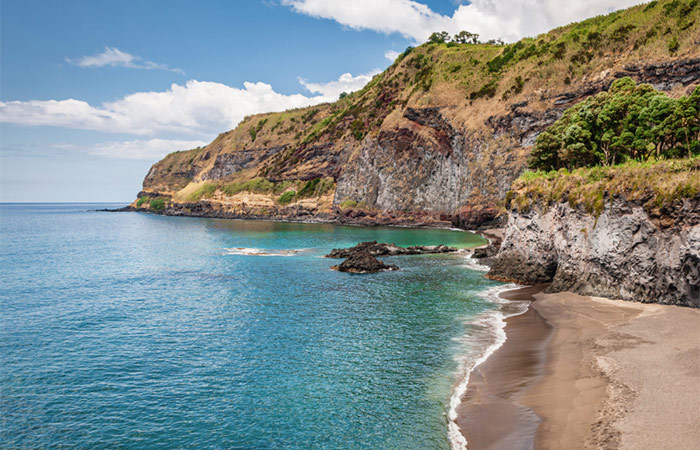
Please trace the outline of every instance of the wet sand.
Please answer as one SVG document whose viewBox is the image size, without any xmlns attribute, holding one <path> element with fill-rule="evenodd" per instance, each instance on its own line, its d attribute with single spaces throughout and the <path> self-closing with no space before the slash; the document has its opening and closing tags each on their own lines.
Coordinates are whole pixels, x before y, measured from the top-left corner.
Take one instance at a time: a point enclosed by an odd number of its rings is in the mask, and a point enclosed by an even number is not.
<svg viewBox="0 0 700 450">
<path fill-rule="evenodd" d="M 465 436 L 470 450 L 489 449 L 667 449 L 694 448 L 700 440 L 700 310 L 662 305 L 651 305 L 579 296 L 571 293 L 545 294 L 537 287 L 511 291 L 502 296 L 507 298 L 526 299 L 528 295 L 536 299 L 527 313 L 507 319 L 505 329 L 508 339 L 488 360 L 475 369 L 459 410 L 457 422 Z"/>
</svg>

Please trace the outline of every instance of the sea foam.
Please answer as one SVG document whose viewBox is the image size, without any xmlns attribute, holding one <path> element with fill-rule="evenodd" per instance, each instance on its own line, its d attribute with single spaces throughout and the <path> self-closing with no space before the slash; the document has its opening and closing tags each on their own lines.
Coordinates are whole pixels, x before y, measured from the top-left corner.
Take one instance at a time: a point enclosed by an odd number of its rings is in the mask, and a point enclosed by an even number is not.
<svg viewBox="0 0 700 450">
<path fill-rule="evenodd" d="M 497 304 L 499 308 L 468 319 L 465 322 L 469 330 L 464 336 L 455 339 L 469 349 L 466 353 L 460 355 L 458 362 L 457 376 L 458 382 L 450 399 L 448 418 L 448 433 L 452 448 L 456 450 L 467 450 L 467 441 L 456 422 L 458 416 L 457 412 L 463 397 L 467 391 L 471 372 L 506 342 L 507 337 L 505 332 L 506 318 L 525 313 L 529 307 L 530 301 L 511 301 L 500 298 L 500 294 L 505 291 L 517 288 L 513 283 L 490 288 L 477 295 Z"/>
<path fill-rule="evenodd" d="M 293 256 L 301 252 L 307 251 L 310 249 L 297 249 L 287 250 L 269 249 L 251 248 L 238 247 L 234 248 L 224 248 L 225 252 L 224 255 L 233 255 L 256 256 Z"/>
</svg>

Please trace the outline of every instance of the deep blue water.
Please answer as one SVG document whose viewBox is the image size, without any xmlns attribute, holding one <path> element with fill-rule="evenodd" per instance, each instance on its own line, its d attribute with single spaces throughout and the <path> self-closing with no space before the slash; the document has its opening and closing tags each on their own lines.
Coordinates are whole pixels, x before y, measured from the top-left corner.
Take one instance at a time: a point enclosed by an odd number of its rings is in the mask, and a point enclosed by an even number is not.
<svg viewBox="0 0 700 450">
<path fill-rule="evenodd" d="M 401 271 L 367 275 L 350 275 L 328 270 L 336 261 L 320 257 L 332 248 L 374 239 L 403 245 L 440 243 L 467 246 L 482 242 L 476 235 L 444 230 L 369 228 L 165 217 L 139 213 L 108 213 L 89 210 L 111 205 L 0 205 L 0 318 L 0 416 L 3 448 L 239 448 L 244 449 L 316 448 L 449 449 L 446 413 L 456 379 L 457 359 L 468 344 L 455 340 L 466 333 L 465 319 L 496 307 L 476 294 L 495 284 L 465 266 L 462 255 L 432 255 L 384 258 L 401 266 Z M 235 254 L 237 247 L 274 251 L 305 249 L 288 257 Z"/>
</svg>

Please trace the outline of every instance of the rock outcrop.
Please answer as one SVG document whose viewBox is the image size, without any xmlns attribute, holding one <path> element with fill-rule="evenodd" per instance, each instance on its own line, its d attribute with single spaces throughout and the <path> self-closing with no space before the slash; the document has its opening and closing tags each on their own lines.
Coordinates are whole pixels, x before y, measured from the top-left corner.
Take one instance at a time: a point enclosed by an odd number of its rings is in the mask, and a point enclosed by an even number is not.
<svg viewBox="0 0 700 450">
<path fill-rule="evenodd" d="M 350 254 L 345 261 L 338 265 L 331 266 L 331 269 L 343 272 L 358 273 L 374 273 L 382 271 L 387 271 L 400 270 L 396 265 L 388 265 L 379 260 L 368 251 L 366 250 L 359 250 Z"/>
<path fill-rule="evenodd" d="M 655 217 L 639 204 L 615 198 L 598 217 L 563 202 L 547 207 L 537 206 L 523 212 L 511 211 L 504 239 L 499 252 L 494 259 L 489 276 L 494 279 L 509 280 L 530 284 L 551 282 L 550 291 L 571 291 L 581 294 L 636 301 L 700 307 L 700 196 L 677 202 L 674 208 L 664 211 L 663 217 Z"/>
<path fill-rule="evenodd" d="M 449 247 L 444 245 L 430 246 L 425 246 L 421 245 L 417 246 L 401 247 L 394 244 L 382 243 L 378 243 L 374 240 L 360 243 L 353 247 L 345 249 L 333 249 L 325 258 L 347 258 L 358 252 L 367 252 L 374 256 L 393 256 L 406 255 L 435 254 L 455 252 L 459 249 L 453 247 Z"/>
</svg>

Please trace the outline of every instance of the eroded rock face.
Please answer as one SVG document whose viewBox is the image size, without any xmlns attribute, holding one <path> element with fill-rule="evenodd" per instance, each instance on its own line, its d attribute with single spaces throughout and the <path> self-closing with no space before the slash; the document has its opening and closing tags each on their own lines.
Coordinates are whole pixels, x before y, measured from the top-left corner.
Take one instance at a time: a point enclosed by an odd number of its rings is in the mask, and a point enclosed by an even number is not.
<svg viewBox="0 0 700 450">
<path fill-rule="evenodd" d="M 339 265 L 332 266 L 331 269 L 343 272 L 358 273 L 373 273 L 390 270 L 400 270 L 396 265 L 388 265 L 379 260 L 368 251 L 366 250 L 358 250 L 349 255 L 349 257 Z"/>
<path fill-rule="evenodd" d="M 581 210 L 573 209 L 566 203 L 557 204 L 548 209 L 536 208 L 526 212 L 511 212 L 504 241 L 489 273 L 492 278 L 514 280 L 525 283 L 551 282 L 550 292 L 571 291 L 581 294 L 652 303 L 660 303 L 700 307 L 700 197 L 679 202 L 672 215 L 662 220 L 650 216 L 640 205 L 617 199 L 597 218 Z"/>
<path fill-rule="evenodd" d="M 334 204 L 339 205 L 349 199 L 381 211 L 426 212 L 452 215 L 455 224 L 468 226 L 490 221 L 498 214 L 495 205 L 505 194 L 525 166 L 527 151 L 515 148 L 510 135 L 493 138 L 480 132 L 456 129 L 437 107 L 419 109 L 407 108 L 400 125 L 380 131 L 376 137 L 368 137 L 362 143 L 358 151 L 345 163 L 338 179 Z"/>
</svg>

